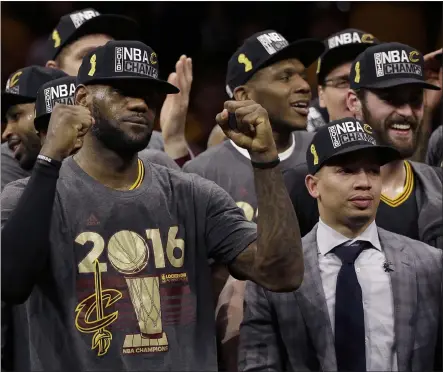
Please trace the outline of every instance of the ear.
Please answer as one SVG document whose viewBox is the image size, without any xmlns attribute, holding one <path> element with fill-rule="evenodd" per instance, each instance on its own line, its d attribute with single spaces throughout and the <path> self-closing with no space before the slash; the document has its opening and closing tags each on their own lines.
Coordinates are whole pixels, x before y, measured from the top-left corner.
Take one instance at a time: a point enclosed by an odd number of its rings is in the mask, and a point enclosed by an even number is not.
<svg viewBox="0 0 443 372">
<path fill-rule="evenodd" d="M 305 184 L 307 189 L 309 193 L 313 198 L 317 199 L 319 198 L 318 185 L 318 178 L 315 176 L 308 174 L 305 179 Z"/>
<path fill-rule="evenodd" d="M 50 68 L 55 68 L 55 69 L 59 68 L 57 62 L 53 60 L 48 60 L 46 63 L 45 67 Z"/>
<path fill-rule="evenodd" d="M 347 93 L 347 99 L 346 99 L 348 110 L 352 113 L 354 117 L 359 119 L 362 117 L 362 113 L 361 102 L 357 96 L 356 92 L 354 90 L 350 89 L 349 89 Z"/>
<path fill-rule="evenodd" d="M 83 85 L 79 85 L 76 87 L 75 96 L 75 105 L 81 105 L 79 106 L 89 107 L 90 95 L 90 93 L 87 87 Z"/>
<path fill-rule="evenodd" d="M 233 98 L 238 101 L 242 101 L 249 100 L 250 98 L 248 88 L 246 85 L 242 85 L 242 86 L 237 87 L 234 89 Z"/>
<path fill-rule="evenodd" d="M 318 85 L 318 90 L 319 104 L 321 108 L 325 108 L 327 107 L 326 104 L 324 97 L 324 90 L 322 86 L 320 85 Z"/>
</svg>

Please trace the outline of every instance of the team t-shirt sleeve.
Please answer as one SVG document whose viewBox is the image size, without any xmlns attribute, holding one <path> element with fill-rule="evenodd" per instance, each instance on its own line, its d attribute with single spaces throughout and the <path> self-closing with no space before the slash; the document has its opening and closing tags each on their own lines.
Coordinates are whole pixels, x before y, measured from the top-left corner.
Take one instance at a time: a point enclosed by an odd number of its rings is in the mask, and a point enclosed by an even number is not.
<svg viewBox="0 0 443 372">
<path fill-rule="evenodd" d="M 207 181 L 203 183 L 207 189 L 208 197 L 207 199 L 205 231 L 205 239 L 209 257 L 222 264 L 228 264 L 250 244 L 257 239 L 257 227 L 255 223 L 247 221 L 242 210 L 236 204 L 229 194 L 213 182 Z"/>
</svg>

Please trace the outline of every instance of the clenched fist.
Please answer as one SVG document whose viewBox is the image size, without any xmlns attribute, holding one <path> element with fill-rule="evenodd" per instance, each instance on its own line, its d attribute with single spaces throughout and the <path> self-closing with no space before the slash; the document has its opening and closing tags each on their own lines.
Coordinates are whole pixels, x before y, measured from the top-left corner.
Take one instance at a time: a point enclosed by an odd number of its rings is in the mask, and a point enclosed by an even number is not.
<svg viewBox="0 0 443 372">
<path fill-rule="evenodd" d="M 267 111 L 262 106 L 251 100 L 245 101 L 226 101 L 224 105 L 224 110 L 215 117 L 218 124 L 223 130 L 227 137 L 240 147 L 247 149 L 249 151 L 252 161 L 259 162 L 268 162 L 276 159 L 278 155 Z M 229 127 L 229 114 L 234 114 L 236 122 L 236 129 Z"/>
<path fill-rule="evenodd" d="M 89 110 L 83 106 L 56 104 L 52 112 L 45 141 L 40 153 L 55 160 L 61 161 L 70 155 L 74 149 L 82 147 L 83 139 L 94 121 Z"/>
</svg>

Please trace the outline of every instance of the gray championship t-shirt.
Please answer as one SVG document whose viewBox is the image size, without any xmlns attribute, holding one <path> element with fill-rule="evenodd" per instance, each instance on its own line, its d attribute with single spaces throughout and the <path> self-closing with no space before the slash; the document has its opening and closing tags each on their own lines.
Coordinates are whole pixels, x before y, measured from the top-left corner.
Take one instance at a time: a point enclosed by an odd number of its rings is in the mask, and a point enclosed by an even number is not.
<svg viewBox="0 0 443 372">
<path fill-rule="evenodd" d="M 248 221 L 255 221 L 258 213 L 257 208 L 257 200 L 255 192 L 254 177 L 250 159 L 238 150 L 229 139 L 218 145 L 211 148 L 199 155 L 194 159 L 186 163 L 182 169 L 184 172 L 195 173 L 209 180 L 213 181 L 228 192 L 228 193 L 243 210 Z M 306 162 L 306 149 L 315 134 L 304 131 L 293 132 L 295 143 L 295 147 L 290 155 L 280 163 L 282 170 L 295 167 L 299 164 Z"/>
<path fill-rule="evenodd" d="M 1 190 L 3 190 L 6 185 L 11 182 L 16 180 L 30 176 L 30 172 L 25 170 L 21 168 L 19 163 L 14 157 L 12 152 L 8 146 L 7 142 L 1 144 Z"/>
<path fill-rule="evenodd" d="M 144 181 L 139 188 L 129 191 L 112 190 L 93 180 L 70 157 L 63 162 L 57 188 L 51 224 L 50 241 L 50 259 L 47 267 L 26 304 L 29 326 L 31 369 L 50 371 L 80 371 L 85 370 L 106 371 L 217 371 L 214 311 L 208 258 L 227 264 L 256 239 L 256 225 L 246 220 L 242 212 L 228 194 L 214 183 L 197 176 L 169 169 L 146 161 Z M 7 186 L 1 196 L 2 227 L 16 205 L 28 179 L 17 181 Z"/>
</svg>

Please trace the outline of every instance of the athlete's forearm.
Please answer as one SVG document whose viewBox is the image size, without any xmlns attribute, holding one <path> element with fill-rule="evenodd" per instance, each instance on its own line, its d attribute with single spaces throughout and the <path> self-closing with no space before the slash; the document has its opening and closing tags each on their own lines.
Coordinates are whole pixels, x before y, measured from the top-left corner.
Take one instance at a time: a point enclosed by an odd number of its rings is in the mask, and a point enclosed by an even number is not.
<svg viewBox="0 0 443 372">
<path fill-rule="evenodd" d="M 296 214 L 286 188 L 280 166 L 270 169 L 254 169 L 255 188 L 258 202 L 258 209 L 257 224 L 258 228 L 257 251 L 255 261 L 256 267 L 260 272 L 262 277 L 266 277 L 269 284 L 282 285 L 282 287 L 293 286 L 298 287 L 301 283 L 304 272 L 303 252 L 300 231 Z"/>
<path fill-rule="evenodd" d="M 40 274 L 46 265 L 49 253 L 49 234 L 54 201 L 59 170 L 55 167 L 37 162 L 27 185 L 14 210 L 3 227 L 1 236 L 2 250 L 1 274 L 2 280 L 2 300 L 11 304 L 23 303 L 29 296 Z"/>
</svg>

